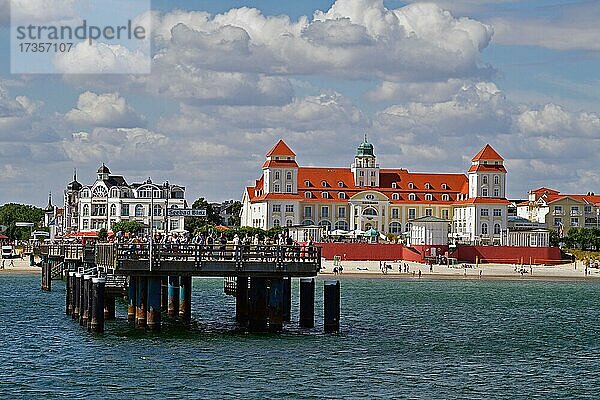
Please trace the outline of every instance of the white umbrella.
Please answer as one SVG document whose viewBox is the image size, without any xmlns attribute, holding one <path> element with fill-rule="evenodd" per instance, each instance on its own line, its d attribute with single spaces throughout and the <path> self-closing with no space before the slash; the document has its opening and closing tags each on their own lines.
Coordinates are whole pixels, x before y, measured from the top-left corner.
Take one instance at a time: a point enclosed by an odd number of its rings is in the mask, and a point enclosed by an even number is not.
<svg viewBox="0 0 600 400">
<path fill-rule="evenodd" d="M 332 236 L 343 236 L 349 233 L 346 231 L 341 229 L 337 229 L 335 230 L 330 232 L 329 235 Z"/>
</svg>

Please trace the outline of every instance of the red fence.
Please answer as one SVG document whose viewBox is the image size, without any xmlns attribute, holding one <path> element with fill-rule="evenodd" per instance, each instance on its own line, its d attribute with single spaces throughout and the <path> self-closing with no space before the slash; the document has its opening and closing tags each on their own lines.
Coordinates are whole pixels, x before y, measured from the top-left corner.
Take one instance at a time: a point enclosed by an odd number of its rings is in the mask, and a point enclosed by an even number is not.
<svg viewBox="0 0 600 400">
<path fill-rule="evenodd" d="M 561 250 L 557 247 L 528 247 L 506 246 L 460 246 L 449 256 L 456 258 L 460 261 L 475 263 L 478 257 L 480 262 L 489 263 L 519 264 L 521 263 L 530 264 L 553 264 L 561 261 Z"/>
</svg>

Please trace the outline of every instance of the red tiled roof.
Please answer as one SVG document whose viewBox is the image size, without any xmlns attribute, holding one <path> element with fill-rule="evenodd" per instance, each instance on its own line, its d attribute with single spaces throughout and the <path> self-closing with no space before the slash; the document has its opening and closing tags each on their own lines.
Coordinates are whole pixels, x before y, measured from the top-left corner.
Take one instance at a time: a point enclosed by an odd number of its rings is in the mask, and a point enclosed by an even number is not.
<svg viewBox="0 0 600 400">
<path fill-rule="evenodd" d="M 472 161 L 485 160 L 505 160 L 488 144 L 487 144 L 473 157 Z"/>
<path fill-rule="evenodd" d="M 263 168 L 291 168 L 298 167 L 298 165 L 295 160 L 266 160 L 264 164 L 263 163 Z"/>
<path fill-rule="evenodd" d="M 468 198 L 470 199 L 456 201 L 455 204 L 509 204 L 511 203 L 507 199 L 499 198 L 477 197 L 475 198 Z"/>
<path fill-rule="evenodd" d="M 504 166 L 502 165 L 479 164 L 477 165 L 473 165 L 469 168 L 468 172 L 493 172 L 491 173 L 498 172 L 502 172 L 506 173 L 507 172 Z"/>
<path fill-rule="evenodd" d="M 280 139 L 271 149 L 266 155 L 266 157 L 277 156 L 295 156 L 295 154 L 284 141 Z"/>
<path fill-rule="evenodd" d="M 536 194 L 541 193 L 541 194 L 545 193 L 557 195 L 560 192 L 558 191 L 544 187 L 541 187 L 541 188 L 534 190 L 531 191 L 531 192 Z"/>
</svg>

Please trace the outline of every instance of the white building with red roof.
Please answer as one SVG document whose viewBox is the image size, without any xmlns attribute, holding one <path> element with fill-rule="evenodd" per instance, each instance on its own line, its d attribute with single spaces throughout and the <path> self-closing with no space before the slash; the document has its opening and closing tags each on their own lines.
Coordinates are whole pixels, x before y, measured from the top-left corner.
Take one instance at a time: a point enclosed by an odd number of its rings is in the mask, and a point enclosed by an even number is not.
<svg viewBox="0 0 600 400">
<path fill-rule="evenodd" d="M 244 190 L 241 225 L 269 229 L 275 226 L 320 225 L 332 229 L 367 231 L 372 228 L 383 233 L 400 234 L 410 230 L 411 221 L 421 217 L 431 216 L 450 221 L 449 230 L 455 239 L 468 242 L 499 243 L 502 230 L 506 228 L 507 207 L 509 203 L 505 198 L 506 171 L 502 157 L 490 146 L 486 145 L 473 159 L 468 175 L 458 173 L 416 173 L 403 169 L 383 169 L 377 162 L 373 145 L 366 140 L 360 144 L 350 168 L 302 167 L 297 164 L 296 155 L 282 139 L 267 153 L 260 178 Z"/>
</svg>

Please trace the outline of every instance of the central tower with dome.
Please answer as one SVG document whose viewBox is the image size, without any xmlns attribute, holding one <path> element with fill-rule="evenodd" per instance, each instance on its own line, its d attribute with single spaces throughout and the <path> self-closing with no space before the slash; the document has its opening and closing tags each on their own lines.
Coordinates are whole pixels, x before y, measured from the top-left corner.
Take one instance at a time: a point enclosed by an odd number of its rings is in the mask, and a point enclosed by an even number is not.
<svg viewBox="0 0 600 400">
<path fill-rule="evenodd" d="M 379 166 L 376 161 L 376 157 L 374 153 L 374 148 L 372 144 L 368 142 L 366 133 L 363 141 L 359 146 L 358 145 L 354 161 L 351 166 L 351 170 L 353 174 L 355 186 L 379 187 Z"/>
</svg>

